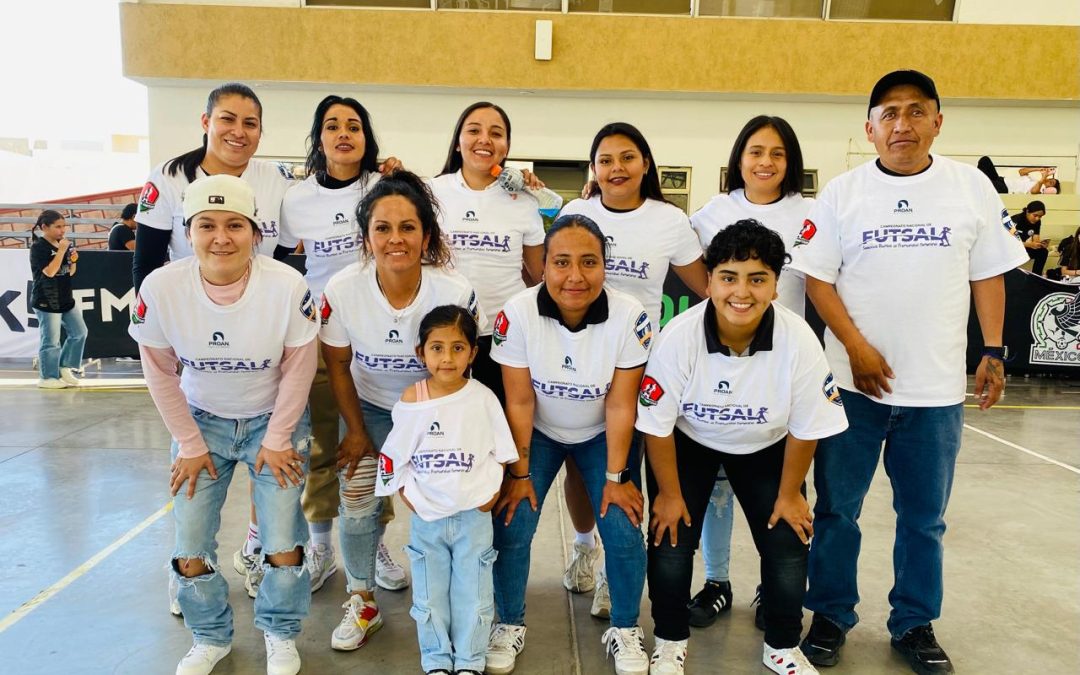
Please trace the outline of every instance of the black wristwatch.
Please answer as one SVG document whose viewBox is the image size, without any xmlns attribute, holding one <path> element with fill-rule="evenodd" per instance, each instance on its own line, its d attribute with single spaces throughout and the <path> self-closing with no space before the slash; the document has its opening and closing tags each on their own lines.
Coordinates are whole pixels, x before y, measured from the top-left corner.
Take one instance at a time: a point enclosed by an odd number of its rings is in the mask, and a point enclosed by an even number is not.
<svg viewBox="0 0 1080 675">
<path fill-rule="evenodd" d="M 606 479 L 610 482 L 614 482 L 619 484 L 623 484 L 630 481 L 630 471 L 628 467 L 616 473 L 609 472 L 605 472 Z"/>
<path fill-rule="evenodd" d="M 1004 361 L 1008 358 L 1008 348 L 1004 346 L 985 346 L 982 352 L 982 356 L 988 356 L 992 358 Z"/>
</svg>

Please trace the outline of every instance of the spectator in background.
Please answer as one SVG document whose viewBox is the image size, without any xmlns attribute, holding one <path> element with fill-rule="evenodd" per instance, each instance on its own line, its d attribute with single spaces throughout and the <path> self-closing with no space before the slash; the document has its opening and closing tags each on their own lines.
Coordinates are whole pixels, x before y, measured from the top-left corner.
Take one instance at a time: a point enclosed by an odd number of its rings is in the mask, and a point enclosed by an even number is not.
<svg viewBox="0 0 1080 675">
<path fill-rule="evenodd" d="M 39 388 L 58 389 L 79 385 L 79 381 L 73 371 L 80 368 L 87 332 L 85 324 L 73 297 L 71 279 L 76 271 L 77 252 L 65 236 L 66 223 L 59 211 L 45 210 L 39 216 L 32 230 L 33 242 L 30 248 L 30 262 L 33 280 L 31 303 L 38 321 L 40 333 L 39 364 L 40 379 L 38 383 Z M 61 324 L 67 333 L 67 338 L 61 347 Z"/>
<path fill-rule="evenodd" d="M 135 232 L 137 225 L 135 218 L 137 206 L 134 202 L 124 206 L 119 222 L 114 223 L 109 235 L 108 250 L 113 251 L 135 250 Z"/>
<path fill-rule="evenodd" d="M 1033 260 L 1032 273 L 1041 276 L 1049 253 L 1049 240 L 1042 239 L 1040 235 L 1041 219 L 1045 216 L 1046 208 L 1042 201 L 1035 200 L 1030 202 L 1022 211 L 1011 218 L 1017 235 L 1023 243 L 1029 258 Z"/>
</svg>

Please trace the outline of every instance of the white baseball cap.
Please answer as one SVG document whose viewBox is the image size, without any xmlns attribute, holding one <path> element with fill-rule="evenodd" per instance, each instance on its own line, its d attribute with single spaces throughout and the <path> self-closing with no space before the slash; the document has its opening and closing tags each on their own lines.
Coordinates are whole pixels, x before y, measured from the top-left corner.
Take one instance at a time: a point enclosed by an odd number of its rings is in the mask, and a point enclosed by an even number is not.
<svg viewBox="0 0 1080 675">
<path fill-rule="evenodd" d="M 244 179 L 224 173 L 200 178 L 188 185 L 183 192 L 183 217 L 186 222 L 199 213 L 212 210 L 232 212 L 243 216 L 254 222 L 257 211 L 253 189 Z"/>
</svg>

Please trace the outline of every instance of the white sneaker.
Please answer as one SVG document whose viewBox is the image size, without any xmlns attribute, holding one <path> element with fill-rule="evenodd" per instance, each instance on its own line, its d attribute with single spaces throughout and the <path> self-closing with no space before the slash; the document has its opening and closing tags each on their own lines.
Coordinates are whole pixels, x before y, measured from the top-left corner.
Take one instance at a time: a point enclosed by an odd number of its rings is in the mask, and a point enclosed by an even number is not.
<svg viewBox="0 0 1080 675">
<path fill-rule="evenodd" d="M 66 388 L 70 385 L 61 379 L 57 378 L 49 378 L 45 379 L 39 379 L 37 385 L 38 388 L 47 389 L 61 389 Z"/>
<path fill-rule="evenodd" d="M 168 585 L 169 601 L 169 610 L 172 615 L 178 617 L 182 617 L 182 610 L 178 601 L 178 596 L 179 586 L 178 581 L 174 575 L 170 573 Z"/>
<path fill-rule="evenodd" d="M 569 591 L 575 593 L 587 593 L 595 588 L 595 566 L 601 550 L 598 545 L 591 548 L 576 541 L 573 546 L 572 560 L 564 572 L 563 585 Z"/>
<path fill-rule="evenodd" d="M 383 589 L 393 591 L 405 589 L 410 585 L 403 567 L 393 560 L 384 543 L 380 540 L 377 551 L 375 580 L 377 585 Z"/>
<path fill-rule="evenodd" d="M 263 576 L 263 570 L 259 562 L 259 554 L 244 555 L 243 548 L 235 552 L 233 559 L 233 565 L 236 572 L 244 577 L 244 586 L 250 598 L 256 598 Z"/>
<path fill-rule="evenodd" d="M 300 671 L 301 661 L 293 639 L 284 639 L 276 637 L 269 633 L 264 633 L 264 638 L 266 650 L 266 669 L 267 675 L 295 675 Z"/>
<path fill-rule="evenodd" d="M 367 642 L 371 635 L 380 629 L 383 625 L 383 620 L 376 603 L 372 601 L 366 601 L 359 595 L 351 595 L 348 601 L 341 606 L 346 610 L 345 614 L 338 627 L 333 631 L 331 645 L 333 649 L 341 651 L 351 651 L 360 648 Z"/>
<path fill-rule="evenodd" d="M 310 574 L 311 582 L 311 593 L 316 592 L 322 587 L 325 581 L 337 571 L 334 549 L 324 544 L 320 544 L 309 547 L 306 563 Z"/>
<path fill-rule="evenodd" d="M 607 654 L 614 657 L 615 665 L 615 671 L 617 675 L 647 675 L 649 668 L 649 658 L 644 648 L 644 638 L 642 630 L 638 625 L 631 628 L 621 628 L 611 627 L 602 635 L 602 642 L 606 648 Z"/>
<path fill-rule="evenodd" d="M 75 374 L 74 368 L 60 368 L 60 379 L 69 386 L 77 386 L 80 384 L 80 380 Z"/>
<path fill-rule="evenodd" d="M 176 670 L 176 675 L 209 675 L 219 661 L 231 652 L 231 644 L 221 647 L 203 643 L 195 642 L 191 648 L 178 664 Z"/>
<path fill-rule="evenodd" d="M 485 673 L 489 675 L 507 675 L 514 670 L 517 655 L 523 650 L 526 627 L 499 623 L 492 626 L 487 650 Z"/>
<path fill-rule="evenodd" d="M 818 671 L 808 660 L 805 655 L 798 646 L 782 649 L 774 649 L 765 642 L 763 653 L 763 663 L 771 670 L 782 675 L 817 675 Z"/>
<path fill-rule="evenodd" d="M 671 641 L 656 637 L 655 646 L 650 663 L 649 675 L 684 675 L 684 665 L 687 653 L 687 640 Z"/>
<path fill-rule="evenodd" d="M 605 573 L 602 569 L 597 572 L 597 582 L 594 590 L 594 594 L 590 612 L 591 616 L 602 619 L 609 619 L 611 606 L 610 596 L 608 584 Z"/>
</svg>

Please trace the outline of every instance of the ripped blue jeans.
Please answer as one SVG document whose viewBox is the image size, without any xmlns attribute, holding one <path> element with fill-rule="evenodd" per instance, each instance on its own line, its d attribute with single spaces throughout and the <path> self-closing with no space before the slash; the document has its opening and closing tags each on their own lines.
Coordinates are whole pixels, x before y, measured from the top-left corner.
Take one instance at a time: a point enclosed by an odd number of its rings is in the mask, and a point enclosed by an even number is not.
<svg viewBox="0 0 1080 675">
<path fill-rule="evenodd" d="M 176 541 L 171 572 L 177 575 L 179 584 L 178 600 L 187 626 L 197 642 L 221 646 L 230 645 L 233 635 L 232 611 L 228 603 L 228 586 L 220 571 L 216 537 L 221 522 L 221 512 L 236 465 L 247 465 L 259 524 L 263 555 L 290 552 L 308 541 L 308 530 L 300 502 L 305 482 L 282 489 L 267 465 L 256 475 L 254 468 L 271 413 L 244 419 L 226 419 L 191 406 L 191 412 L 208 447 L 218 475 L 216 480 L 211 479 L 205 470 L 198 475 L 196 493 L 192 499 L 186 498 L 187 483 L 173 499 Z M 307 616 L 310 604 L 310 578 L 306 566 L 273 567 L 263 559 L 264 576 L 254 603 L 255 627 L 282 639 L 294 639 L 300 632 L 302 619 Z M 302 457 L 306 474 L 310 454 L 311 434 L 309 413 L 306 409 L 291 438 L 293 446 Z M 212 569 L 209 574 L 188 578 L 178 575 L 175 560 L 186 558 L 200 558 Z M 175 461 L 179 448 L 174 439 L 170 454 Z"/>
</svg>

